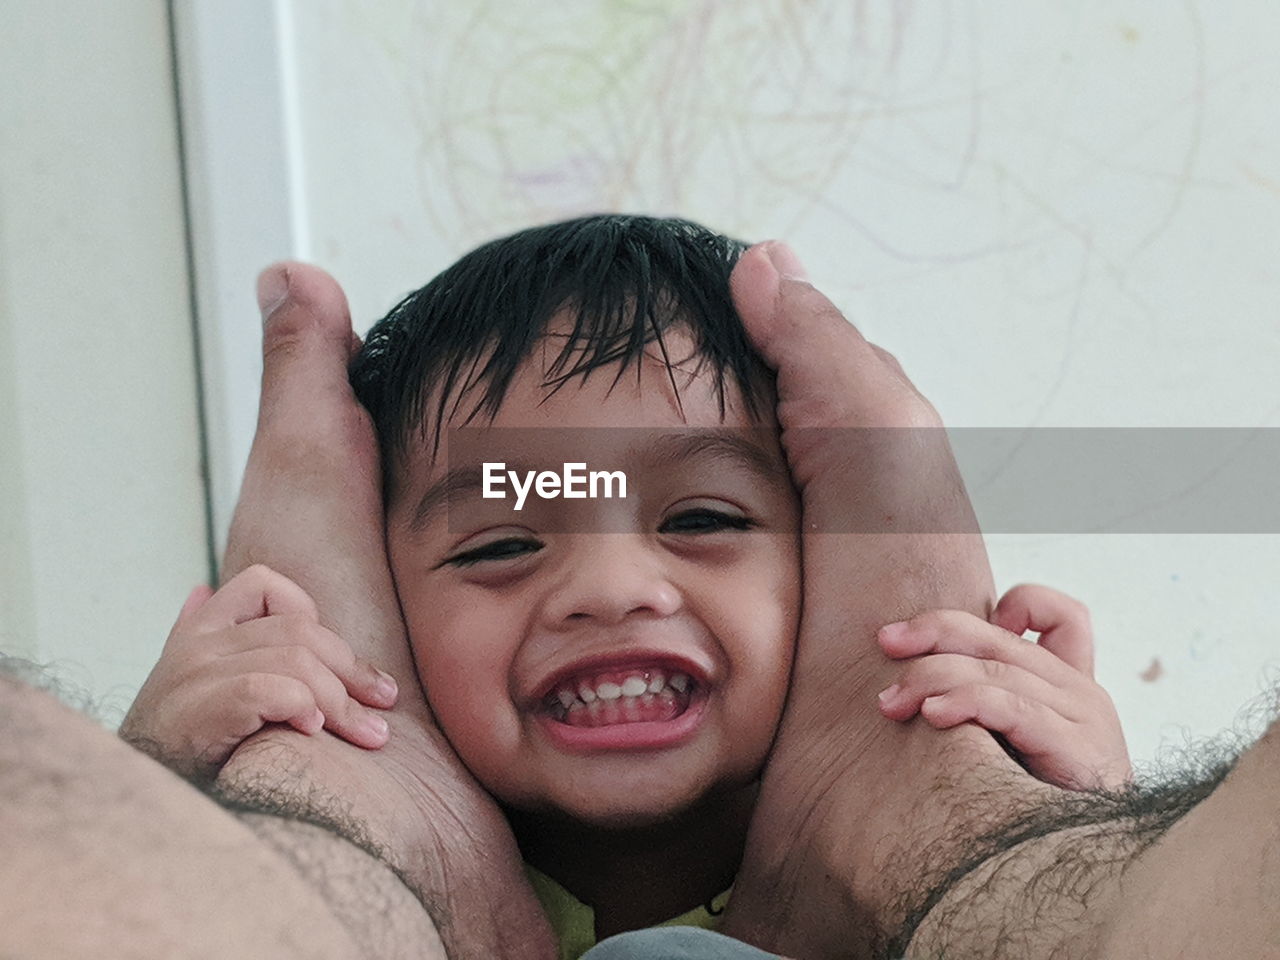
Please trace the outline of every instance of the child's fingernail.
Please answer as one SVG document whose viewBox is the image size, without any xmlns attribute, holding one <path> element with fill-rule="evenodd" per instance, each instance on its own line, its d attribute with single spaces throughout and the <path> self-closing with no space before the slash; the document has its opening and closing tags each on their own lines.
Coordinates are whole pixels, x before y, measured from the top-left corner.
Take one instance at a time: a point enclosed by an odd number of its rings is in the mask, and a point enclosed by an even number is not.
<svg viewBox="0 0 1280 960">
<path fill-rule="evenodd" d="M 801 279 L 808 279 L 808 275 L 806 270 L 796 253 L 785 243 L 781 241 L 774 241 L 768 244 L 766 251 L 772 264 L 779 274 L 785 277 Z"/>
<path fill-rule="evenodd" d="M 386 720 L 382 717 L 375 714 L 369 714 L 366 719 L 367 726 L 374 734 L 380 737 L 388 735 L 388 725 Z"/>
<path fill-rule="evenodd" d="M 879 693 L 878 697 L 881 704 L 887 704 L 896 698 L 901 689 L 899 684 L 893 684 Z"/>
<path fill-rule="evenodd" d="M 901 621 L 882 626 L 878 632 L 878 639 L 882 642 L 891 642 L 899 639 L 906 633 L 908 626 L 906 621 Z"/>
<path fill-rule="evenodd" d="M 288 271 L 283 265 L 275 265 L 264 270 L 258 277 L 256 293 L 262 317 L 265 322 L 288 298 L 289 292 Z"/>
<path fill-rule="evenodd" d="M 377 670 L 377 680 L 375 686 L 375 694 L 380 698 L 387 700 L 394 700 L 398 693 L 398 686 L 393 678 L 381 670 Z"/>
</svg>

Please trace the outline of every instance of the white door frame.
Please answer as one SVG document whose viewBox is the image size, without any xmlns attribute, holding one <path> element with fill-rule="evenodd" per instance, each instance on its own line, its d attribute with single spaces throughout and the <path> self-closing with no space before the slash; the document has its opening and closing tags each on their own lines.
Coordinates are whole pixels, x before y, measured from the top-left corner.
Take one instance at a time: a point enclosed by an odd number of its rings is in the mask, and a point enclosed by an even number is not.
<svg viewBox="0 0 1280 960">
<path fill-rule="evenodd" d="M 296 98 L 291 0 L 171 0 L 178 70 L 180 114 L 199 337 L 215 549 L 221 555 L 255 425 L 260 375 L 260 324 L 253 287 L 257 272 L 275 260 L 307 257 L 307 232 Z"/>
</svg>

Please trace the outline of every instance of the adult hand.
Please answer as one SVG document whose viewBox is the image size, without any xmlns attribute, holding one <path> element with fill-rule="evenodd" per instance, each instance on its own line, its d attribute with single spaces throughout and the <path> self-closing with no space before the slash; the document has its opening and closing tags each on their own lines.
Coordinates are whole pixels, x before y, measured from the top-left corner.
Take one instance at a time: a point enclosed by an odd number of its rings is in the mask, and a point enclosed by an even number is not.
<svg viewBox="0 0 1280 960">
<path fill-rule="evenodd" d="M 526 879 L 515 841 L 499 809 L 462 766 L 433 721 L 415 671 L 386 559 L 378 448 L 369 417 L 357 403 L 347 381 L 347 364 L 358 347 L 342 291 L 332 278 L 317 268 L 289 262 L 269 268 L 259 278 L 258 293 L 264 316 L 264 371 L 259 421 L 229 539 L 222 575 L 224 581 L 252 564 L 264 564 L 290 577 L 314 599 L 323 625 L 347 641 L 358 656 L 391 674 L 401 691 L 394 708 L 385 714 L 390 726 L 387 744 L 376 752 L 364 751 L 326 733 L 311 738 L 286 728 L 273 728 L 246 742 L 228 761 L 219 782 L 229 790 L 258 795 L 265 790 L 309 800 L 317 793 L 348 813 L 423 899 L 452 956 L 542 957 L 555 954 L 551 931 Z"/>
<path fill-rule="evenodd" d="M 791 250 L 773 242 L 754 247 L 741 258 L 731 278 L 734 300 L 755 346 L 777 374 L 778 410 L 785 452 L 803 505 L 804 608 L 790 697 L 763 782 L 743 864 L 725 920 L 724 932 L 772 950 L 809 958 L 871 952 L 902 919 L 903 901 L 932 869 L 949 868 L 946 844 L 954 804 L 972 796 L 951 786 L 970 769 L 1004 773 L 1033 791 L 1041 787 L 1017 769 L 988 734 L 970 725 L 939 733 L 919 723 L 889 724 L 878 713 L 877 693 L 893 682 L 897 667 L 876 647 L 877 628 L 935 608 L 963 609 L 986 620 L 995 594 L 983 545 L 940 419 L 889 354 L 869 343 L 804 276 Z M 974 812 L 967 833 L 979 833 L 986 817 Z"/>
</svg>

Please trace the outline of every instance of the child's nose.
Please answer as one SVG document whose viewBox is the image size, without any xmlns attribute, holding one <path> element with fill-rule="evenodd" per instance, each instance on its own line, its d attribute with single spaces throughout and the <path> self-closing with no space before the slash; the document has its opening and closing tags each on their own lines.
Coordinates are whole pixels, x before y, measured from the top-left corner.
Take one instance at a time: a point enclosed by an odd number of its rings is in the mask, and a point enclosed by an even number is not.
<svg viewBox="0 0 1280 960">
<path fill-rule="evenodd" d="M 681 607 L 681 596 L 662 563 L 631 535 L 597 534 L 582 534 L 566 566 L 565 574 L 552 591 L 544 610 L 549 625 L 556 626 L 589 619 L 605 623 L 619 623 L 632 616 L 668 617 Z"/>
</svg>

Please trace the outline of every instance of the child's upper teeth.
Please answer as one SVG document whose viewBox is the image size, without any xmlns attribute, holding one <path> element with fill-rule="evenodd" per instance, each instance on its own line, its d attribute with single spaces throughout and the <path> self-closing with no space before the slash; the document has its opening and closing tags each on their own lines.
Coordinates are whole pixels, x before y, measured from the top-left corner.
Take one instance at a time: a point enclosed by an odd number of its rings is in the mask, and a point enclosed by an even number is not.
<svg viewBox="0 0 1280 960">
<path fill-rule="evenodd" d="M 593 681 L 585 678 L 566 684 L 555 691 L 554 697 L 566 711 L 576 704 L 590 705 L 602 701 L 614 701 L 624 698 L 636 698 L 654 695 L 672 696 L 671 690 L 683 695 L 693 683 L 688 675 L 676 672 L 668 678 L 663 671 L 655 669 L 640 670 L 620 678 L 621 682 L 610 680 Z"/>
<path fill-rule="evenodd" d="M 648 687 L 644 679 L 638 676 L 630 676 L 625 679 L 620 688 L 620 693 L 625 696 L 630 697 L 636 697 L 646 692 Z"/>
</svg>

